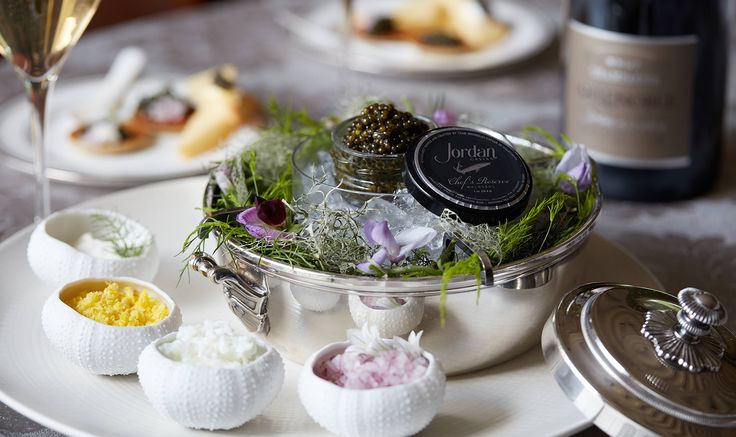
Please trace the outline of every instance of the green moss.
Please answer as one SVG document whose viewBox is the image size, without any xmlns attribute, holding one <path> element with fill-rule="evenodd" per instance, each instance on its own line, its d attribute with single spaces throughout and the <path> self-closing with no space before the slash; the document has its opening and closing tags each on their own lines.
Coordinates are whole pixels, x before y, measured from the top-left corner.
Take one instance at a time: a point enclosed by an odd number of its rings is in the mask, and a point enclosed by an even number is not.
<svg viewBox="0 0 736 437">
<path fill-rule="evenodd" d="M 471 276 L 476 278 L 476 299 L 480 298 L 481 272 L 482 268 L 480 260 L 478 256 L 474 254 L 457 262 L 449 262 L 442 266 L 442 278 L 440 294 L 440 322 L 442 327 L 445 327 L 446 313 L 446 306 L 447 292 L 450 281 L 455 278 Z"/>
</svg>

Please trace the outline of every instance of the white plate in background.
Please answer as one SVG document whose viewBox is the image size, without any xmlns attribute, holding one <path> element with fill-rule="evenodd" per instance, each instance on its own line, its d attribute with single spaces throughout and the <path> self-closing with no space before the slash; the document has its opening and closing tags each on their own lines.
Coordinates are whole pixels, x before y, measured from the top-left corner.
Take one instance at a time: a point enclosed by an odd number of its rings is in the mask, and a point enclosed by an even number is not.
<svg viewBox="0 0 736 437">
<path fill-rule="evenodd" d="M 186 429 L 156 413 L 147 402 L 135 375 L 109 377 L 92 375 L 67 361 L 50 346 L 42 331 L 40 317 L 43 302 L 52 291 L 35 278 L 26 261 L 25 251 L 32 228 L 28 227 L 0 244 L 0 263 L 5 273 L 0 284 L 0 401 L 41 424 L 71 436 L 103 435 L 108 436 L 175 436 L 213 435 L 209 432 Z M 542 360 L 541 348 L 537 347 L 517 358 L 489 369 L 449 379 L 444 403 L 432 423 L 419 435 L 430 436 L 496 435 L 503 436 L 569 435 L 590 425 L 558 387 Z M 153 282 L 168 293 L 180 306 L 185 324 L 210 319 L 228 320 L 237 325 L 239 320 L 230 312 L 220 288 L 197 274 L 176 286 L 183 259 L 176 257 L 185 238 L 201 219 L 200 204 L 207 179 L 199 177 L 158 183 L 119 192 L 88 202 L 84 206 L 114 209 L 139 221 L 154 233 L 162 259 L 159 272 Z M 295 386 L 300 366 L 287 360 L 285 384 L 276 400 L 258 417 L 229 434 L 297 436 L 329 435 L 310 419 L 298 400 Z M 584 281 L 611 281 L 660 288 L 660 284 L 644 266 L 618 246 L 594 233 L 580 256 L 587 260 Z"/>
<path fill-rule="evenodd" d="M 175 133 L 157 135 L 152 146 L 132 153 L 105 155 L 91 154 L 75 146 L 69 138 L 69 133 L 79 125 L 72 112 L 83 105 L 86 99 L 97 91 L 102 83 L 103 76 L 94 76 L 73 80 L 62 80 L 51 95 L 47 125 L 48 173 L 50 179 L 87 185 L 108 186 L 129 186 L 155 181 L 204 174 L 213 161 L 220 160 L 234 153 L 235 149 L 220 148 L 188 159 L 180 156 L 177 149 L 179 135 Z M 25 96 L 17 96 L 0 106 L 0 158 L 10 166 L 26 173 L 33 173 L 32 149 L 30 141 L 30 108 Z M 133 112 L 142 97 L 152 95 L 170 85 L 176 88 L 177 84 L 172 78 L 160 77 L 147 77 L 136 82 L 126 95 L 120 109 L 123 120 Z M 257 138 L 257 129 L 245 127 L 234 134 L 242 137 L 245 142 Z"/>
<path fill-rule="evenodd" d="M 412 42 L 368 40 L 358 37 L 352 38 L 349 55 L 345 56 L 342 28 L 345 14 L 341 0 L 320 1 L 316 6 L 304 11 L 281 9 L 276 11 L 276 20 L 289 31 L 297 42 L 317 53 L 321 59 L 339 66 L 346 62 L 352 70 L 380 74 L 437 77 L 451 77 L 477 73 L 509 66 L 534 56 L 548 46 L 555 38 L 556 26 L 550 17 L 532 5 L 512 0 L 492 0 L 492 12 L 495 18 L 508 24 L 510 29 L 504 39 L 479 50 L 462 53 L 441 53 L 429 51 Z M 396 7 L 396 0 L 354 0 L 355 16 L 380 16 Z"/>
</svg>

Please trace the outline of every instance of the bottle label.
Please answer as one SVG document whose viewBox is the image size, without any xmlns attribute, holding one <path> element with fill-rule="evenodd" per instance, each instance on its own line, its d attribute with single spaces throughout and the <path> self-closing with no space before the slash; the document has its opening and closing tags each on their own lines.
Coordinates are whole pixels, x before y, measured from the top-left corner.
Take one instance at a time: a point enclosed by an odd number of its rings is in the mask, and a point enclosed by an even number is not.
<svg viewBox="0 0 736 437">
<path fill-rule="evenodd" d="M 565 132 L 576 142 L 586 145 L 593 159 L 606 164 L 632 168 L 677 168 L 690 166 L 691 107 L 697 37 L 693 35 L 670 37 L 646 37 L 622 34 L 596 28 L 571 20 L 568 27 L 566 102 Z"/>
</svg>

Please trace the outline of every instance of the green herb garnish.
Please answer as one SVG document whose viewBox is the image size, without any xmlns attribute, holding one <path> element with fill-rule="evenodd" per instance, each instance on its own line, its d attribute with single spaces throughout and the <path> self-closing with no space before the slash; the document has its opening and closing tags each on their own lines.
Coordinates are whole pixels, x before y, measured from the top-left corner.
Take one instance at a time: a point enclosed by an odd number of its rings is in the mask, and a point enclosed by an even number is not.
<svg viewBox="0 0 736 437">
<path fill-rule="evenodd" d="M 140 240 L 139 236 L 126 224 L 124 219 L 112 215 L 96 213 L 91 215 L 93 226 L 93 235 L 96 239 L 107 242 L 111 244 L 115 253 L 122 258 L 136 257 L 142 255 L 145 251 L 152 243 L 151 239 L 146 239 L 140 243 L 134 243 L 131 241 Z"/>
</svg>

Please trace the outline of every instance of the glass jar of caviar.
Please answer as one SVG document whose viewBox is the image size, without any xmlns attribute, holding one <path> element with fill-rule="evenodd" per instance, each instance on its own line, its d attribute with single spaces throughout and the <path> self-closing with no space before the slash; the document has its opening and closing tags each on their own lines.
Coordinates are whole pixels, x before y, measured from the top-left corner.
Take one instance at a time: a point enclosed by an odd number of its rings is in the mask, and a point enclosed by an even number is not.
<svg viewBox="0 0 736 437">
<path fill-rule="evenodd" d="M 343 121 L 336 126 L 332 133 L 333 146 L 331 150 L 335 171 L 336 180 L 344 189 L 376 193 L 392 193 L 404 186 L 402 175 L 404 167 L 406 149 L 424 133 L 438 126 L 428 118 L 396 110 L 392 105 L 380 104 L 367 106 L 360 115 Z"/>
</svg>

